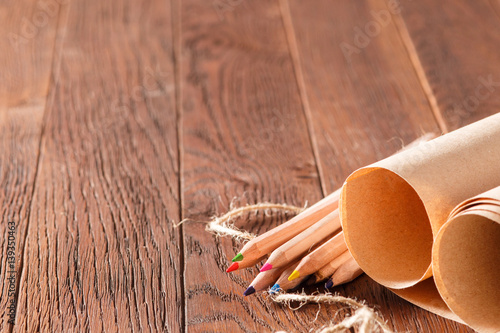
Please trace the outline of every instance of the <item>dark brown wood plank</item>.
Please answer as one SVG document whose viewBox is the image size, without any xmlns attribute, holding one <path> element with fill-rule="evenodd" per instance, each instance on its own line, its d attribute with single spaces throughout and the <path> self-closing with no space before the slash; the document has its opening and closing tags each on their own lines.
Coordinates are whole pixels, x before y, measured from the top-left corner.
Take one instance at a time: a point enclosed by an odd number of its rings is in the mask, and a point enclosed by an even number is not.
<svg viewBox="0 0 500 333">
<path fill-rule="evenodd" d="M 440 132 L 432 113 L 425 95 L 387 8 L 382 1 L 342 2 L 317 1 L 314 5 L 299 1 L 290 0 L 289 5 L 304 85 L 324 175 L 327 194 L 342 185 L 346 177 L 357 168 L 386 157 L 425 132 Z M 371 11 L 381 15 L 389 15 L 388 20 L 374 37 L 369 37 L 364 44 L 357 42 L 360 29 L 378 24 Z M 350 54 L 341 50 L 348 45 L 359 50 Z"/>
<path fill-rule="evenodd" d="M 350 173 L 358 168 L 390 155 L 425 132 L 440 133 L 428 97 L 424 91 L 391 15 L 398 15 L 398 10 L 390 10 L 383 1 L 317 1 L 313 3 L 296 0 L 282 1 L 286 23 L 290 42 L 295 54 L 296 72 L 303 91 L 304 104 L 311 117 L 313 138 L 316 143 L 322 174 L 324 187 L 327 193 L 339 187 Z M 399 298 L 366 276 L 362 276 L 353 282 L 333 289 L 341 294 L 364 300 L 378 309 L 394 330 L 418 332 L 425 331 L 439 332 L 448 331 L 464 332 L 471 331 L 464 326 L 429 313 Z M 318 321 L 327 322 L 330 318 L 319 316 Z M 334 309 L 341 307 L 329 306 Z"/>
<path fill-rule="evenodd" d="M 68 24 L 62 48 L 60 71 L 54 73 L 53 100 L 49 107 L 43 139 L 40 166 L 31 209 L 15 330 L 67 332 L 96 331 L 158 331 L 179 332 L 183 325 L 180 274 L 182 253 L 178 233 L 170 222 L 179 220 L 177 119 L 175 111 L 171 14 L 169 1 L 119 1 L 71 1 L 68 14 Z"/>
<path fill-rule="evenodd" d="M 34 1 L 1 1 L 0 6 L 0 51 L 0 148 L 2 155 L 0 162 L 0 180 L 1 186 L 0 199 L 1 213 L 0 234 L 1 254 L 0 275 L 2 279 L 0 286 L 0 331 L 7 332 L 13 327 L 8 322 L 15 317 L 17 293 L 20 275 L 23 265 L 23 251 L 25 244 L 28 219 L 36 174 L 44 111 L 46 106 L 47 94 L 50 83 L 50 75 L 55 52 L 55 43 L 57 35 L 60 7 L 56 2 L 51 8 L 40 9 Z M 15 249 L 10 248 L 13 244 Z"/>
<path fill-rule="evenodd" d="M 321 197 L 320 185 L 295 78 L 278 1 L 243 1 L 216 8 L 211 1 L 192 1 L 181 2 L 182 37 L 183 153 L 183 216 L 198 220 L 208 220 L 212 215 L 226 212 L 235 196 L 237 205 L 266 201 L 303 205 L 306 201 L 315 202 Z M 218 238 L 207 233 L 203 224 L 189 223 L 184 225 L 185 248 L 186 322 L 188 331 L 223 332 L 257 332 L 278 330 L 307 331 L 312 327 L 320 327 L 324 323 L 318 322 L 311 324 L 316 314 L 316 306 L 297 312 L 276 305 L 262 293 L 244 298 L 243 292 L 258 272 L 256 268 L 229 274 L 225 273 L 228 263 L 242 245 L 227 238 Z M 273 214 L 273 218 L 265 218 L 260 214 L 250 216 L 238 225 L 252 232 L 260 233 L 285 220 Z M 334 316 L 324 306 L 322 313 Z"/>
<path fill-rule="evenodd" d="M 404 5 L 402 12 L 403 23 L 401 29 L 409 35 L 421 65 L 420 70 L 424 72 L 435 96 L 440 110 L 450 130 L 455 129 L 500 111 L 500 31 L 498 1 L 442 1 L 438 2 L 426 1 L 403 1 Z"/>
</svg>

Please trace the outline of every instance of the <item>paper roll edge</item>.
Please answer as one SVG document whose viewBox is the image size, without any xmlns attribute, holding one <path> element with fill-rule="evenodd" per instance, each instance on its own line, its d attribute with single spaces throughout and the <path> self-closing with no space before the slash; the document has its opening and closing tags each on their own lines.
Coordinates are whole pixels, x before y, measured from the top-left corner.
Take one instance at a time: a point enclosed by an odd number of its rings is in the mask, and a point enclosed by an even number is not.
<svg viewBox="0 0 500 333">
<path fill-rule="evenodd" d="M 432 275 L 431 264 L 431 256 L 433 236 L 425 206 L 412 185 L 394 171 L 373 165 L 356 170 L 350 175 L 343 185 L 339 203 L 341 222 L 347 246 L 352 255 L 363 270 L 372 278 L 379 283 L 390 288 L 398 289 L 411 287 L 428 278 Z M 385 213 L 395 216 L 402 214 L 407 210 L 407 203 L 411 203 L 416 211 L 416 222 L 407 225 L 407 221 L 397 221 L 400 227 L 398 234 L 405 234 L 407 239 L 400 239 L 390 236 L 389 230 L 394 229 L 392 223 L 387 223 L 387 216 L 379 216 Z M 375 202 L 381 196 L 374 196 L 376 200 L 370 201 L 370 197 L 384 186 L 396 181 L 398 187 L 397 191 L 385 191 L 385 196 L 396 196 L 402 203 L 391 204 L 387 208 L 388 202 L 395 203 L 394 198 Z M 403 247 L 406 251 L 406 257 L 399 258 Z M 374 223 L 364 222 L 370 219 L 376 219 Z M 389 273 L 389 269 L 396 270 Z M 356 187 L 353 192 L 352 185 Z M 374 204 L 378 209 L 373 209 Z M 384 254 L 389 257 L 384 258 Z"/>
</svg>

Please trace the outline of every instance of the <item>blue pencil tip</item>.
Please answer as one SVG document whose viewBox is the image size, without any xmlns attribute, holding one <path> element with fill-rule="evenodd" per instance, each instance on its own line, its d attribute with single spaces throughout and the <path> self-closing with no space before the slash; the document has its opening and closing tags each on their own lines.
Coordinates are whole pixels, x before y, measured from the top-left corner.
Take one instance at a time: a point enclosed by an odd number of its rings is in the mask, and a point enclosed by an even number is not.
<svg viewBox="0 0 500 333">
<path fill-rule="evenodd" d="M 274 284 L 271 288 L 269 292 L 271 294 L 275 294 L 280 291 L 280 285 L 278 284 Z"/>
<path fill-rule="evenodd" d="M 334 284 L 332 280 L 333 279 L 329 279 L 325 284 L 325 288 L 327 289 L 332 288 Z"/>
</svg>

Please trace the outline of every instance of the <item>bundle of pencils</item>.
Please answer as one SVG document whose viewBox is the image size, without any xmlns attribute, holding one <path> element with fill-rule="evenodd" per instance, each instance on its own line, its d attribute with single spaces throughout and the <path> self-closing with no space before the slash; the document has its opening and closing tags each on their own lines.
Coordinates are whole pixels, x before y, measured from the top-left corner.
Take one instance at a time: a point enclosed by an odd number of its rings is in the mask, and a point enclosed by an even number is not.
<svg viewBox="0 0 500 333">
<path fill-rule="evenodd" d="M 347 248 L 341 227 L 338 209 L 338 204 L 340 193 L 339 189 L 285 223 L 255 238 L 246 244 L 232 260 L 232 263 L 226 271 L 230 272 L 255 265 L 267 256 L 267 260 L 261 268 L 259 273 L 243 294 L 247 296 L 272 286 L 270 292 L 275 293 L 281 290 L 285 291 L 294 289 L 306 281 L 308 285 L 314 284 L 327 280 L 325 287 L 330 288 L 353 280 L 363 273 Z M 405 150 L 417 146 L 434 138 L 434 134 L 428 133 L 401 149 Z"/>
<path fill-rule="evenodd" d="M 266 263 L 261 267 L 260 272 L 243 294 L 247 296 L 272 286 L 270 292 L 274 293 L 283 290 L 292 290 L 308 279 L 309 284 L 321 282 L 330 278 L 326 284 L 327 288 L 351 281 L 361 274 L 361 270 L 348 251 L 341 229 L 338 208 L 338 203 L 340 191 L 336 191 L 285 223 L 257 237 L 246 244 L 232 260 L 233 262 L 226 271 L 230 272 L 255 265 L 268 255 Z"/>
</svg>

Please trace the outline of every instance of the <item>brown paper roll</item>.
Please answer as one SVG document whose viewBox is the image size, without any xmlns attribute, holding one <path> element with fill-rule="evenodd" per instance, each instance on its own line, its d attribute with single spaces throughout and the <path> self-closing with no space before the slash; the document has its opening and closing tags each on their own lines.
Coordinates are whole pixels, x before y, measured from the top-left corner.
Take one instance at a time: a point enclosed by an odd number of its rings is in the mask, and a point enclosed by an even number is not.
<svg viewBox="0 0 500 333">
<path fill-rule="evenodd" d="M 473 328 L 482 332 L 500 332 L 500 186 L 477 197 L 471 202 L 459 205 L 453 212 L 449 219 L 440 230 L 436 238 L 433 248 L 433 265 L 434 279 L 441 296 L 452 311 Z"/>
<path fill-rule="evenodd" d="M 403 297 L 427 309 L 446 317 L 461 321 L 446 306 L 439 297 L 432 279 L 422 282 L 432 276 L 432 251 L 434 240 L 453 209 L 463 201 L 466 208 L 472 203 L 464 201 L 500 184 L 500 113 L 475 123 L 356 171 L 348 177 L 343 187 L 340 200 L 340 214 L 346 242 L 350 251 L 362 269 L 376 281 L 392 289 Z"/>
</svg>

